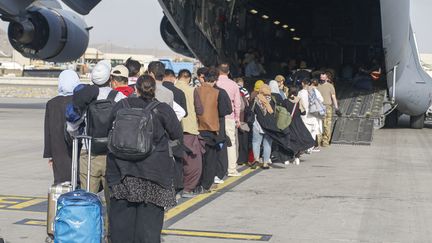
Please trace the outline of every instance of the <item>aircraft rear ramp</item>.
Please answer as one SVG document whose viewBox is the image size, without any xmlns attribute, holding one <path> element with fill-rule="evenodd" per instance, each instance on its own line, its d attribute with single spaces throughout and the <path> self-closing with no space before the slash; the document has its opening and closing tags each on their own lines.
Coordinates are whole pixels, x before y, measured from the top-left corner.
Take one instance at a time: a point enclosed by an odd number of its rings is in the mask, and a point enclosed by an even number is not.
<svg viewBox="0 0 432 243">
<path fill-rule="evenodd" d="M 386 98 L 386 89 L 375 89 L 371 91 L 360 91 L 350 88 L 346 88 L 341 90 L 340 89 L 341 95 L 339 98 L 339 106 L 342 113 L 341 117 L 334 116 L 334 127 L 332 139 L 332 144 L 368 145 L 370 145 L 373 139 L 373 130 L 381 128 L 384 126 L 385 116 L 383 115 L 384 111 L 384 106 Z"/>
</svg>

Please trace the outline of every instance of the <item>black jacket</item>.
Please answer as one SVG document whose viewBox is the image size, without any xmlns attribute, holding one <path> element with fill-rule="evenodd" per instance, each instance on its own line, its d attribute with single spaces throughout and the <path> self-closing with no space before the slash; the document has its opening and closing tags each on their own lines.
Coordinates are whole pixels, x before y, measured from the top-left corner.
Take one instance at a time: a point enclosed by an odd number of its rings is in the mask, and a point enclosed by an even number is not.
<svg viewBox="0 0 432 243">
<path fill-rule="evenodd" d="M 269 135 L 273 140 L 275 142 L 286 149 L 289 149 L 290 141 L 290 134 L 288 133 L 288 129 L 287 129 L 283 131 L 278 128 L 277 125 L 275 114 L 271 114 L 267 112 L 264 116 L 264 114 L 260 107 L 256 103 L 254 106 L 254 102 L 251 102 L 251 108 L 254 114 L 256 114 L 256 118 L 262 129 L 264 130 L 265 134 Z M 273 109 L 274 111 L 275 109 L 275 104 L 272 100 L 270 103 Z"/>
<path fill-rule="evenodd" d="M 173 92 L 174 100 L 174 101 L 184 109 L 186 113 L 185 117 L 188 115 L 187 108 L 186 98 L 184 92 L 180 89 L 176 87 L 175 87 L 174 83 L 167 81 L 165 81 L 161 84 L 165 87 Z"/>
<path fill-rule="evenodd" d="M 127 161 L 116 158 L 112 153 L 108 153 L 107 160 L 107 165 L 106 178 L 109 185 L 119 184 L 125 176 L 131 176 L 146 179 L 154 182 L 167 189 L 171 188 L 173 182 L 174 170 L 174 160 L 169 153 L 168 140 L 183 140 L 183 135 L 182 128 L 172 108 L 168 105 L 164 103 L 160 103 L 155 109 L 154 128 L 153 139 L 155 148 L 151 155 L 144 160 L 140 161 Z M 131 107 L 142 108 L 146 107 L 150 102 L 141 98 L 127 98 Z M 117 111 L 123 108 L 123 102 L 118 102 L 114 107 L 111 114 L 111 124 L 115 119 Z"/>
<path fill-rule="evenodd" d="M 301 118 L 301 112 L 298 104 L 296 105 L 287 98 L 283 103 L 284 106 L 291 114 L 294 108 L 294 113 L 292 116 L 292 122 L 288 128 L 290 136 L 290 143 L 289 148 L 296 154 L 303 151 L 307 150 L 315 145 L 315 140 L 314 140 L 304 124 Z M 295 110 L 294 107 L 295 105 Z"/>
<path fill-rule="evenodd" d="M 53 169 L 54 167 L 54 183 L 60 183 L 71 180 L 71 157 L 72 153 L 71 148 L 65 141 L 65 121 L 66 123 L 65 113 L 67 104 L 72 102 L 72 96 L 57 96 L 47 102 L 45 114 L 44 135 L 44 147 L 43 158 L 52 158 L 54 162 Z"/>
</svg>

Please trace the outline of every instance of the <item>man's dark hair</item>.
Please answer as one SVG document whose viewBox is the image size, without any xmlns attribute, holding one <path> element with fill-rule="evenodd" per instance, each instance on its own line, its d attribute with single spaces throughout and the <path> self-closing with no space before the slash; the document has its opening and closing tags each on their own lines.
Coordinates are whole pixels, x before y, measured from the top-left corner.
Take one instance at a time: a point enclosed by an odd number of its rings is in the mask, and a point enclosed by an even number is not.
<svg viewBox="0 0 432 243">
<path fill-rule="evenodd" d="M 301 81 L 302 84 L 310 85 L 311 82 L 309 78 L 303 78 Z"/>
<path fill-rule="evenodd" d="M 163 80 L 165 73 L 165 67 L 163 63 L 159 61 L 152 61 L 148 66 L 148 71 L 149 73 L 153 73 L 155 77 L 155 79 L 159 81 Z"/>
<path fill-rule="evenodd" d="M 298 94 L 298 88 L 295 86 L 291 86 L 292 87 L 289 87 L 288 95 L 291 99 L 292 96 L 297 96 Z"/>
<path fill-rule="evenodd" d="M 220 72 L 224 74 L 228 74 L 230 72 L 230 68 L 228 63 L 227 62 L 223 62 L 219 64 L 218 68 Z"/>
<path fill-rule="evenodd" d="M 179 71 L 178 75 L 178 79 L 185 78 L 186 78 L 190 79 L 192 75 L 190 71 L 186 69 L 183 69 Z"/>
<path fill-rule="evenodd" d="M 212 83 L 217 81 L 219 76 L 219 70 L 215 68 L 210 68 L 206 74 L 203 75 L 205 75 L 204 78 L 205 82 L 207 82 Z"/>
<path fill-rule="evenodd" d="M 208 72 L 209 68 L 206 67 L 202 67 L 197 70 L 197 75 L 198 77 L 202 75 L 204 75 Z"/>
<path fill-rule="evenodd" d="M 165 77 L 169 77 L 170 76 L 175 77 L 175 74 L 173 70 L 169 69 L 165 69 L 165 74 L 164 75 Z"/>
<path fill-rule="evenodd" d="M 121 76 L 116 76 L 112 75 L 111 78 L 112 76 L 112 80 L 116 81 L 123 84 L 127 84 L 128 82 L 128 78 Z"/>
<path fill-rule="evenodd" d="M 141 67 L 141 65 L 138 61 L 134 60 L 131 57 L 127 59 L 124 65 L 126 66 L 129 71 L 129 77 L 133 77 L 137 75 L 140 71 Z"/>
</svg>

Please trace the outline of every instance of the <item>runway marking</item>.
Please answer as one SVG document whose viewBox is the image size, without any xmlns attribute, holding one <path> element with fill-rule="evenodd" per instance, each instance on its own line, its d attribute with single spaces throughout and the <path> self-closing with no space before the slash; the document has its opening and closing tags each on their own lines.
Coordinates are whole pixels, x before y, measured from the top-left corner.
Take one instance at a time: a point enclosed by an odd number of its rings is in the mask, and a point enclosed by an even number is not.
<svg viewBox="0 0 432 243">
<path fill-rule="evenodd" d="M 47 199 L 42 197 L 32 197 L 16 196 L 4 195 L 0 195 L 0 206 L 1 210 L 20 211 L 28 211 L 45 213 L 47 208 L 43 205 L 47 202 Z"/>
<path fill-rule="evenodd" d="M 168 236 L 181 236 L 198 237 L 205 238 L 228 239 L 239 240 L 262 241 L 269 241 L 273 235 L 262 234 L 240 233 L 228 232 L 206 231 L 193 230 L 177 229 L 163 229 L 161 233 Z M 15 224 L 21 225 L 42 226 L 46 227 L 46 220 L 30 219 L 27 218 L 17 222 Z"/>
<path fill-rule="evenodd" d="M 212 201 L 227 191 L 254 175 L 260 172 L 262 170 L 253 170 L 243 166 L 242 176 L 238 177 L 230 177 L 226 179 L 224 184 L 219 184 L 215 189 L 208 193 L 198 195 L 193 198 L 185 200 L 181 198 L 181 203 L 175 207 L 165 212 L 163 235 L 171 235 L 197 237 L 209 238 L 242 240 L 263 241 L 268 241 L 273 236 L 265 234 L 234 233 L 228 232 L 204 231 L 177 229 L 168 229 L 171 225 L 189 215 L 203 206 Z M 0 196 L 0 198 L 5 202 L 9 202 L 8 209 L 1 209 L 0 211 L 17 211 L 36 212 L 34 211 L 29 211 L 36 206 L 41 206 L 41 204 L 46 203 L 47 199 L 39 197 L 26 197 Z M 46 226 L 46 220 L 32 219 L 27 218 L 14 223 L 19 225 Z M 7 201 L 13 199 L 19 199 L 19 202 L 13 201 Z M 46 211 L 38 213 L 46 213 Z"/>
<path fill-rule="evenodd" d="M 173 218 L 188 209 L 203 201 L 213 195 L 241 179 L 242 178 L 251 173 L 256 171 L 249 168 L 242 171 L 242 176 L 238 177 L 228 177 L 223 184 L 219 184 L 216 190 L 214 190 L 209 193 L 201 194 L 194 197 L 180 204 L 175 207 L 170 209 L 165 215 L 165 219 L 163 220 L 167 221 Z"/>
<path fill-rule="evenodd" d="M 48 199 L 44 199 L 36 198 L 20 203 L 16 204 L 7 208 L 12 209 L 23 209 L 28 207 L 33 206 L 46 201 Z"/>
<path fill-rule="evenodd" d="M 270 235 L 259 234 L 239 233 L 208 231 L 184 230 L 182 229 L 165 229 L 167 230 L 162 230 L 162 235 L 186 236 L 206 238 L 228 239 L 239 240 L 263 241 L 268 241 L 270 240 L 272 236 Z"/>
</svg>

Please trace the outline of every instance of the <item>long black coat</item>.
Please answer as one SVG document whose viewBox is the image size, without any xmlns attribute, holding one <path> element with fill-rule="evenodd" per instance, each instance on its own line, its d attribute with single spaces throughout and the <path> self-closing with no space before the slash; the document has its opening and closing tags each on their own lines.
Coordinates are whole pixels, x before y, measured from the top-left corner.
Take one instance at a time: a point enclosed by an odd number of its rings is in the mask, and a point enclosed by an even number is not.
<svg viewBox="0 0 432 243">
<path fill-rule="evenodd" d="M 72 153 L 71 148 L 65 141 L 65 125 L 66 121 L 65 114 L 67 104 L 72 102 L 72 96 L 57 96 L 47 102 L 45 114 L 44 133 L 44 147 L 43 158 L 52 158 L 53 160 L 54 183 L 56 184 L 71 180 L 71 157 Z"/>
<path fill-rule="evenodd" d="M 307 150 L 315 145 L 315 140 L 314 140 L 304 124 L 301 118 L 301 112 L 298 104 L 295 108 L 293 117 L 292 118 L 292 122 L 288 128 L 290 136 L 290 143 L 289 148 L 296 154 L 303 151 Z M 295 104 L 288 99 L 283 101 L 283 105 L 291 114 Z"/>
<path fill-rule="evenodd" d="M 256 114 L 256 118 L 258 122 L 266 134 L 270 136 L 273 140 L 273 142 L 278 144 L 286 149 L 289 149 L 290 138 L 290 134 L 289 134 L 287 129 L 284 131 L 280 130 L 277 126 L 275 114 L 271 114 L 267 112 L 264 116 L 264 114 L 260 107 L 256 103 L 254 106 L 254 102 L 251 102 L 251 108 L 254 114 Z M 270 103 L 273 109 L 274 111 L 275 109 L 275 104 L 272 100 Z"/>
</svg>

